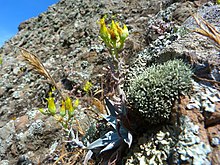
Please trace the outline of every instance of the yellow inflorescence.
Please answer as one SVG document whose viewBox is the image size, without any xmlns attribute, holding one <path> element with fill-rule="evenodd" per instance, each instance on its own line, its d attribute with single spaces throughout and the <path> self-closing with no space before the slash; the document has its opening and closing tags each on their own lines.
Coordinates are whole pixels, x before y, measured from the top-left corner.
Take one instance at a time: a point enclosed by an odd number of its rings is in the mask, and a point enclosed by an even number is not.
<svg viewBox="0 0 220 165">
<path fill-rule="evenodd" d="M 52 92 L 49 93 L 49 98 L 46 98 L 46 99 L 48 103 L 48 111 L 52 114 L 50 115 L 55 115 L 56 113 L 56 109 L 55 100 L 52 96 Z"/>
<path fill-rule="evenodd" d="M 120 49 L 122 48 L 126 38 L 128 37 L 129 33 L 128 34 L 128 29 L 126 25 L 123 26 L 123 28 L 120 27 L 118 22 L 112 21 L 110 25 L 106 25 L 105 21 L 105 17 L 104 17 L 99 20 L 100 27 L 100 36 L 108 47 L 115 49 Z"/>
<path fill-rule="evenodd" d="M 84 86 L 83 89 L 87 94 L 91 89 L 93 85 L 91 85 L 93 84 L 89 82 L 89 81 L 87 81 Z"/>
</svg>

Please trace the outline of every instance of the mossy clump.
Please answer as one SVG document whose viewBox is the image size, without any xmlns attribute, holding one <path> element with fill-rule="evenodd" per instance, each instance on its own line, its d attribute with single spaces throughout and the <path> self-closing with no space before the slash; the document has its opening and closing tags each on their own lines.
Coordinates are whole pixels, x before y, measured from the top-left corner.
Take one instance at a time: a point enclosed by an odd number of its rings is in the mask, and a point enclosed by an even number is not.
<svg viewBox="0 0 220 165">
<path fill-rule="evenodd" d="M 171 60 L 173 61 L 168 61 L 162 64 L 153 65 L 145 69 L 144 72 L 131 79 L 128 80 L 126 89 L 125 89 L 127 97 L 128 102 L 132 105 L 134 109 L 139 111 L 144 118 L 145 118 L 147 123 L 154 124 L 161 123 L 168 120 L 170 116 L 172 107 L 179 96 L 188 93 L 191 87 L 191 77 L 192 73 L 190 67 L 180 60 Z M 131 73 L 129 74 L 135 75 L 135 73 Z"/>
</svg>

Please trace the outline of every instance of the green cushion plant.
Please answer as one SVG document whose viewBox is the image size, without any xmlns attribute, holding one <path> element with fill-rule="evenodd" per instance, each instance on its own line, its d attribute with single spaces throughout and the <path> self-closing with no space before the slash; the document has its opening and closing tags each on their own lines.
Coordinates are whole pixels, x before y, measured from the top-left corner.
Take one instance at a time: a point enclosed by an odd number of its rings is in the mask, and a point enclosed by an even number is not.
<svg viewBox="0 0 220 165">
<path fill-rule="evenodd" d="M 173 61 L 168 61 L 163 64 L 153 65 L 145 69 L 145 71 L 133 78 L 128 80 L 128 85 L 125 90 L 126 90 L 127 100 L 132 105 L 135 110 L 139 111 L 148 123 L 153 124 L 157 124 L 165 121 L 169 119 L 171 112 L 172 107 L 175 101 L 181 95 L 186 93 L 190 90 L 191 84 L 191 75 L 192 73 L 190 69 L 183 61 L 179 60 L 171 60 Z M 135 75 L 135 73 L 131 73 L 129 74 Z"/>
</svg>

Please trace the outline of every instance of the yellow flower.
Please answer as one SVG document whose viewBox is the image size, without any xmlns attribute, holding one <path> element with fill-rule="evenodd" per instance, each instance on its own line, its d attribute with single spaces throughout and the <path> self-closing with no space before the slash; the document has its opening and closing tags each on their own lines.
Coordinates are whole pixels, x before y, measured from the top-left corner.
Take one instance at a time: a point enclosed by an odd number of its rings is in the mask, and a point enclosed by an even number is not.
<svg viewBox="0 0 220 165">
<path fill-rule="evenodd" d="M 79 99 L 76 99 L 73 106 L 72 101 L 70 97 L 67 97 L 65 103 L 66 111 L 67 109 L 70 119 L 74 114 L 74 110 L 78 107 L 79 103 Z"/>
<path fill-rule="evenodd" d="M 62 100 L 60 110 L 60 116 L 64 117 L 66 114 L 65 101 Z"/>
<path fill-rule="evenodd" d="M 91 89 L 93 85 L 91 84 L 93 83 L 91 83 L 88 81 L 87 80 L 84 86 L 83 89 L 87 94 Z"/>
<path fill-rule="evenodd" d="M 111 31 L 113 31 L 113 35 L 112 33 L 111 38 L 112 40 L 116 40 L 116 42 L 119 41 L 120 35 L 120 30 L 121 30 L 119 26 L 118 27 L 118 23 L 115 23 L 113 19 L 111 25 Z"/>
<path fill-rule="evenodd" d="M 74 109 L 72 103 L 72 101 L 70 97 L 67 97 L 65 101 L 65 105 L 67 112 L 68 110 L 69 117 L 72 117 L 74 113 Z"/>
<path fill-rule="evenodd" d="M 49 98 L 46 98 L 46 99 L 48 103 L 48 111 L 49 111 L 51 115 L 55 115 L 56 113 L 56 109 L 55 100 L 52 96 L 52 92 L 49 92 Z"/>
<path fill-rule="evenodd" d="M 126 38 L 127 38 L 129 34 L 128 29 L 126 25 L 125 24 L 122 30 L 122 32 L 120 36 L 120 42 L 123 42 L 123 44 Z"/>
<path fill-rule="evenodd" d="M 79 105 L 79 99 L 76 99 L 74 103 L 73 108 L 76 109 Z"/>
<path fill-rule="evenodd" d="M 104 17 L 102 18 L 101 18 L 99 22 L 100 26 L 100 36 L 108 47 L 109 44 L 110 38 L 111 37 L 109 31 L 109 30 L 106 26 L 105 21 L 105 17 Z"/>
<path fill-rule="evenodd" d="M 123 28 L 120 27 L 118 22 L 116 22 L 113 20 L 112 19 L 111 25 L 106 26 L 105 21 L 106 16 L 102 17 L 99 22 L 100 26 L 100 36 L 108 47 L 111 49 L 120 49 L 122 48 L 125 41 L 125 40 L 128 36 L 129 35 L 127 26 L 125 24 Z"/>
</svg>

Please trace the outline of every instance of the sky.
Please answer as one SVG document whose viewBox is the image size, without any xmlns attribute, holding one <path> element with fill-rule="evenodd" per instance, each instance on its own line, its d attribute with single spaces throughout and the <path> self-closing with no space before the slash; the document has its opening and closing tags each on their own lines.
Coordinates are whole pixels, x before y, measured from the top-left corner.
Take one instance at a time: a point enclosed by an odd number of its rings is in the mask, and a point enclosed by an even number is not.
<svg viewBox="0 0 220 165">
<path fill-rule="evenodd" d="M 53 4 L 57 3 L 60 0 L 0 0 L 0 48 L 4 43 L 4 42 L 11 38 L 13 36 L 18 32 L 18 27 L 20 23 L 30 18 L 38 16 L 41 13 L 47 10 L 47 8 Z"/>
</svg>

